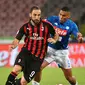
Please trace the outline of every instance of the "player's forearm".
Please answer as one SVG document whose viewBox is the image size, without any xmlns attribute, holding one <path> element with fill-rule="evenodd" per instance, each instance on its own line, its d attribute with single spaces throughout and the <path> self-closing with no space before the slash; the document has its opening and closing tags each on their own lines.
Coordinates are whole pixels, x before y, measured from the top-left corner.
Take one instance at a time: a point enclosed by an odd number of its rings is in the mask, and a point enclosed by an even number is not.
<svg viewBox="0 0 85 85">
<path fill-rule="evenodd" d="M 59 38 L 58 34 L 55 34 L 53 38 L 49 38 L 48 41 L 48 42 L 53 44 L 57 42 Z"/>
<path fill-rule="evenodd" d="M 77 34 L 77 39 L 79 43 L 82 43 L 83 42 L 83 38 L 81 33 L 79 31 Z"/>
<path fill-rule="evenodd" d="M 18 45 L 19 44 L 19 40 L 15 38 L 12 43 L 11 46 L 12 49 L 16 48 Z"/>
<path fill-rule="evenodd" d="M 58 33 L 56 33 L 53 38 L 56 42 L 58 41 L 59 37 Z"/>
</svg>

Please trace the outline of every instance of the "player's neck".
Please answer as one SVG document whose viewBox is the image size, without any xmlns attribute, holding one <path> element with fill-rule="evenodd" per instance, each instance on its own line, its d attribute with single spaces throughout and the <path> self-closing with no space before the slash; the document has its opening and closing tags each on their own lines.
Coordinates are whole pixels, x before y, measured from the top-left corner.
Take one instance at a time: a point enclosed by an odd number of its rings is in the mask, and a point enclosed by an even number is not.
<svg viewBox="0 0 85 85">
<path fill-rule="evenodd" d="M 34 26 L 35 26 L 35 22 L 34 24 L 33 20 L 30 20 L 31 24 Z"/>
<path fill-rule="evenodd" d="M 33 26 L 36 26 L 40 25 L 40 21 L 37 25 L 33 20 L 30 20 L 30 21 Z"/>
</svg>

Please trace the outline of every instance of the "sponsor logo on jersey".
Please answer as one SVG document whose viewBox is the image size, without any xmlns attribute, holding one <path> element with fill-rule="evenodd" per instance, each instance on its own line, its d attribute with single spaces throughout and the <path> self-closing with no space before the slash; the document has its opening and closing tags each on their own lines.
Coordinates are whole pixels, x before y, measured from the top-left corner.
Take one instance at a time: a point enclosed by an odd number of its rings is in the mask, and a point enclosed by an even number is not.
<svg viewBox="0 0 85 85">
<path fill-rule="evenodd" d="M 33 36 L 29 36 L 27 37 L 33 40 L 43 40 L 45 38 L 38 36 L 38 34 L 37 33 L 33 33 Z"/>
<path fill-rule="evenodd" d="M 67 30 L 61 29 L 57 27 L 54 27 L 56 32 L 60 35 L 63 36 L 65 36 L 67 34 Z"/>
</svg>

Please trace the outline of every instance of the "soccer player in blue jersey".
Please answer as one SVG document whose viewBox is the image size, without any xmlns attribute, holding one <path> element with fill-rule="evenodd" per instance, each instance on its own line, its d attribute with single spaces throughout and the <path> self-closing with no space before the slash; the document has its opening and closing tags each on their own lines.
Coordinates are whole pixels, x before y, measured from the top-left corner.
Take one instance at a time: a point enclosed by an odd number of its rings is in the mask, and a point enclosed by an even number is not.
<svg viewBox="0 0 85 85">
<path fill-rule="evenodd" d="M 59 35 L 59 39 L 57 43 L 56 41 L 56 44 L 49 43 L 47 55 L 41 67 L 41 71 L 37 73 L 37 74 L 34 79 L 34 81 L 32 81 L 32 85 L 40 85 L 39 83 L 41 79 L 41 73 L 42 69 L 43 69 L 52 62 L 54 61 L 59 64 L 57 65 L 60 67 L 61 67 L 62 70 L 66 79 L 67 79 L 70 84 L 71 85 L 78 85 L 78 84 L 74 76 L 72 76 L 71 65 L 71 64 L 70 60 L 68 56 L 69 56 L 68 47 L 69 38 L 72 33 L 75 37 L 76 37 L 79 42 L 82 42 L 82 35 L 79 31 L 77 26 L 70 18 L 69 20 L 70 16 L 70 11 L 68 7 L 64 7 L 60 10 L 59 15 L 60 16 L 52 16 L 47 18 L 47 20 L 51 23 L 53 23 L 51 24 L 55 27 L 56 33 L 57 31 Z"/>
</svg>

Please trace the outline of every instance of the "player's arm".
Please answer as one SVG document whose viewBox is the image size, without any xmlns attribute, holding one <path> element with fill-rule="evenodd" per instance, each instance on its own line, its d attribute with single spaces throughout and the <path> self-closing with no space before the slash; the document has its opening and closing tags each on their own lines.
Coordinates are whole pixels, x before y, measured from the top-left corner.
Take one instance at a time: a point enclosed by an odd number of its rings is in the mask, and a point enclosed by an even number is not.
<svg viewBox="0 0 85 85">
<path fill-rule="evenodd" d="M 58 16 L 49 16 L 51 17 L 47 17 L 46 20 L 51 23 L 53 23 L 57 17 Z"/>
<path fill-rule="evenodd" d="M 49 25 L 49 30 L 51 35 L 53 35 L 53 37 L 49 38 L 48 41 L 49 42 L 54 44 L 55 43 L 58 41 L 59 37 L 58 32 L 57 34 L 54 28 L 50 23 Z"/>
<path fill-rule="evenodd" d="M 19 40 L 15 38 L 10 46 L 9 50 L 11 51 L 17 47 L 19 43 Z"/>
<path fill-rule="evenodd" d="M 22 38 L 24 34 L 24 27 L 22 26 L 18 31 L 15 38 L 10 46 L 10 49 L 9 50 L 11 51 L 16 48 L 19 44 L 19 43 Z"/>
<path fill-rule="evenodd" d="M 77 39 L 79 43 L 82 43 L 83 42 L 83 38 L 81 33 L 80 33 L 76 24 L 73 25 L 73 29 L 72 33 Z"/>
<path fill-rule="evenodd" d="M 51 44 L 55 44 L 58 40 L 58 36 L 59 37 L 56 33 L 53 38 L 48 38 L 48 42 L 53 43 Z"/>
<path fill-rule="evenodd" d="M 83 42 L 83 38 L 81 33 L 79 31 L 77 34 L 77 39 L 79 43 L 82 43 Z"/>
</svg>

